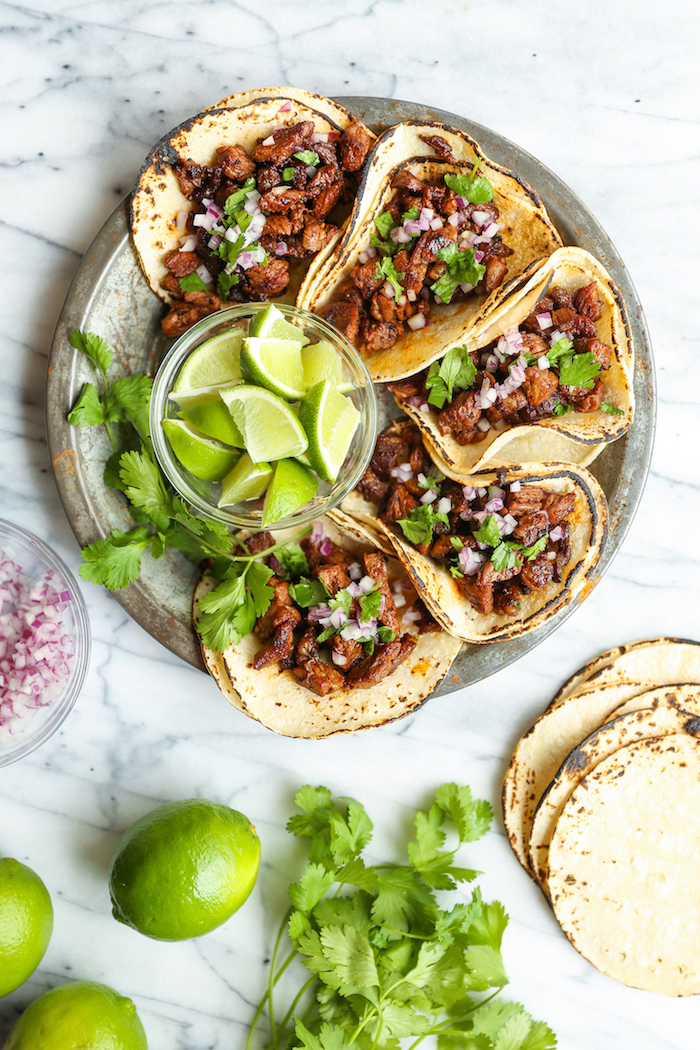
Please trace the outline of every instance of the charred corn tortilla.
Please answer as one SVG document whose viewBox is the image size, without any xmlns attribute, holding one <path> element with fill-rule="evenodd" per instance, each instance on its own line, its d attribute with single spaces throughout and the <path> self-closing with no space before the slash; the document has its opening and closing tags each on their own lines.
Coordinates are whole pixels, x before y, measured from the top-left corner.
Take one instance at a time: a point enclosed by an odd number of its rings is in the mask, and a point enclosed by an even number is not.
<svg viewBox="0 0 700 1050">
<path fill-rule="evenodd" d="M 531 870 L 545 893 L 549 897 L 548 874 L 548 859 L 550 844 L 559 817 L 568 798 L 579 783 L 602 761 L 620 748 L 637 740 L 683 732 L 697 737 L 700 732 L 700 689 L 696 687 L 677 687 L 684 692 L 683 701 L 675 691 L 663 692 L 653 700 L 648 692 L 634 699 L 627 713 L 617 713 L 571 751 L 542 796 L 536 810 L 529 842 L 529 856 Z M 640 704 L 651 704 L 640 708 Z"/>
<path fill-rule="evenodd" d="M 431 632 L 417 637 L 417 647 L 391 675 L 367 689 L 342 689 L 323 696 L 318 696 L 297 682 L 291 672 L 272 664 L 258 670 L 253 667 L 253 659 L 263 643 L 253 632 L 222 654 L 217 654 L 202 644 L 203 659 L 230 704 L 273 731 L 284 736 L 316 739 L 387 724 L 412 713 L 421 706 L 443 679 L 461 646 L 460 641 L 442 632 Z M 376 548 L 365 532 L 337 511 L 321 519 L 326 533 L 333 542 L 358 555 Z M 196 629 L 199 599 L 214 585 L 206 575 L 195 590 L 193 616 Z M 283 531 L 275 534 L 276 541 L 285 537 Z"/>
<path fill-rule="evenodd" d="M 596 479 L 585 470 L 561 463 L 545 463 L 513 468 L 505 473 L 505 483 L 538 484 L 551 493 L 575 493 L 576 503 L 568 521 L 570 525 L 571 559 L 565 569 L 562 583 L 552 582 L 522 598 L 520 614 L 515 618 L 496 613 L 484 614 L 477 612 L 447 570 L 432 558 L 421 553 L 405 539 L 399 527 L 388 525 L 381 521 L 377 504 L 369 502 L 356 490 L 343 501 L 341 509 L 377 538 L 378 546 L 390 544 L 404 565 L 413 584 L 434 617 L 447 632 L 465 641 L 477 643 L 516 637 L 543 624 L 577 597 L 584 585 L 595 580 L 595 570 L 605 544 L 608 517 L 606 498 Z M 386 432 L 399 434 L 413 425 L 409 421 L 397 420 Z M 471 480 L 476 484 L 486 486 L 496 481 L 496 476 L 485 474 Z"/>
<path fill-rule="evenodd" d="M 217 149 L 224 145 L 240 145 L 248 151 L 278 128 L 310 119 L 318 133 L 342 131 L 355 120 L 345 108 L 319 96 L 296 89 L 274 88 L 230 96 L 215 107 L 204 111 L 167 134 L 152 150 L 141 170 L 131 198 L 131 227 L 134 246 L 144 273 L 152 289 L 169 304 L 172 300 L 168 292 L 161 287 L 161 282 L 169 273 L 163 261 L 166 254 L 179 246 L 181 232 L 177 228 L 177 214 L 192 209 L 192 204 L 183 193 L 171 166 L 179 159 L 190 159 L 201 165 L 211 164 Z M 309 272 L 315 269 L 332 250 L 340 234 L 312 259 Z"/>
<path fill-rule="evenodd" d="M 494 188 L 494 202 L 500 211 L 499 222 L 506 224 L 502 239 L 515 253 L 506 259 L 508 267 L 504 283 L 489 296 L 475 294 L 459 304 L 431 304 L 430 325 L 417 332 L 408 331 L 389 349 L 371 353 L 360 350 L 373 380 L 380 383 L 415 374 L 452 348 L 476 337 L 500 309 L 511 291 L 522 283 L 524 271 L 531 266 L 535 268 L 562 243 L 537 193 L 515 173 L 488 160 L 476 142 L 467 135 L 445 125 L 411 120 L 391 128 L 378 140 L 370 156 L 358 197 L 342 237 L 326 260 L 304 279 L 296 304 L 316 312 L 329 301 L 357 263 L 361 252 L 369 245 L 375 218 L 385 211 L 395 193 L 391 185 L 392 176 L 402 169 L 432 184 L 437 184 L 446 172 L 470 174 L 478 160 L 480 175 L 486 176 Z M 450 146 L 456 162 L 452 163 L 431 155 L 431 149 L 420 136 L 441 136 Z"/>
<path fill-rule="evenodd" d="M 594 282 L 602 305 L 602 317 L 595 323 L 599 339 L 613 350 L 610 367 L 601 374 L 605 388 L 603 401 L 622 411 L 623 415 L 612 415 L 601 409 L 583 413 L 573 411 L 561 416 L 546 418 L 534 424 L 507 425 L 501 430 L 490 429 L 482 441 L 461 446 L 452 434 L 440 434 L 437 409 L 425 412 L 411 405 L 407 399 L 397 398 L 399 405 L 420 428 L 428 445 L 448 476 L 455 477 L 496 466 L 555 459 L 587 466 L 608 443 L 620 437 L 630 428 L 634 412 L 633 375 L 634 358 L 631 332 L 625 307 L 617 287 L 600 263 L 581 248 L 563 247 L 542 262 L 527 282 L 484 316 L 476 332 L 477 340 L 472 336 L 467 344 L 470 349 L 484 348 L 510 328 L 519 325 L 533 310 L 550 285 L 556 285 L 572 293 Z M 418 372 L 431 362 L 427 359 L 413 372 Z"/>
<path fill-rule="evenodd" d="M 584 778 L 563 807 L 552 838 L 549 857 L 549 884 L 553 908 L 560 925 L 577 950 L 601 971 L 630 986 L 671 996 L 682 996 L 700 993 L 700 900 L 697 890 L 697 873 L 700 866 L 700 837 L 697 830 L 697 815 L 700 810 L 700 742 L 694 736 L 682 733 L 646 739 L 621 747 Z"/>
</svg>

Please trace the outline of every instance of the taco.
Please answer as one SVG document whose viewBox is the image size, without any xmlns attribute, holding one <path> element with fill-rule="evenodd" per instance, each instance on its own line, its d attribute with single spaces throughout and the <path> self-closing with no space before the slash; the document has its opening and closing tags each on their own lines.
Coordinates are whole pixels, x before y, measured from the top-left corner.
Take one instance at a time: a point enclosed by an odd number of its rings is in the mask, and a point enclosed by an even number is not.
<svg viewBox="0 0 700 1050">
<path fill-rule="evenodd" d="M 599 262 L 579 247 L 562 247 L 542 263 L 527 283 L 500 305 L 476 341 L 455 349 L 414 376 L 389 385 L 401 409 L 415 421 L 444 472 L 455 477 L 502 465 L 555 459 L 587 466 L 606 445 L 624 434 L 631 425 L 634 410 L 633 377 L 633 347 L 627 313 L 617 287 Z"/>
<path fill-rule="evenodd" d="M 399 559 L 384 555 L 351 520 L 337 510 L 319 520 L 308 537 L 284 555 L 278 550 L 265 559 L 264 550 L 285 537 L 285 532 L 255 534 L 246 544 L 274 573 L 267 584 L 275 593 L 267 610 L 257 618 L 253 631 L 220 654 L 202 641 L 204 661 L 231 705 L 284 736 L 318 738 L 386 724 L 416 711 L 441 682 L 462 644 L 442 630 L 415 592 Z M 193 620 L 202 639 L 207 594 L 217 581 L 206 575 L 195 590 Z"/>
<path fill-rule="evenodd" d="M 379 438 L 367 471 L 354 492 L 344 500 L 341 508 L 397 553 L 432 614 L 445 630 L 463 640 L 476 643 L 515 637 L 544 623 L 570 603 L 586 587 L 591 588 L 607 534 L 607 503 L 599 483 L 586 470 L 563 463 L 542 463 L 476 476 L 465 484 L 446 478 L 429 457 L 414 422 L 404 418 L 391 424 Z"/>
<path fill-rule="evenodd" d="M 359 348 L 374 381 L 389 381 L 413 374 L 481 330 L 484 315 L 496 307 L 530 265 L 552 253 L 562 243 L 538 195 L 518 175 L 487 160 L 474 139 L 445 125 L 411 120 L 387 130 L 374 147 L 348 225 L 333 252 L 302 284 L 296 304 L 325 316 Z"/>
<path fill-rule="evenodd" d="M 230 96 L 213 109 L 205 110 L 164 137 L 149 154 L 139 176 L 131 199 L 131 227 L 134 245 L 150 287 L 171 307 L 162 327 L 167 336 L 178 336 L 203 316 L 231 303 L 283 298 L 292 303 L 302 275 L 326 256 L 340 235 L 339 226 L 328 218 L 342 218 L 342 204 L 353 201 L 364 162 L 375 135 L 340 105 L 299 89 L 273 88 Z"/>
</svg>

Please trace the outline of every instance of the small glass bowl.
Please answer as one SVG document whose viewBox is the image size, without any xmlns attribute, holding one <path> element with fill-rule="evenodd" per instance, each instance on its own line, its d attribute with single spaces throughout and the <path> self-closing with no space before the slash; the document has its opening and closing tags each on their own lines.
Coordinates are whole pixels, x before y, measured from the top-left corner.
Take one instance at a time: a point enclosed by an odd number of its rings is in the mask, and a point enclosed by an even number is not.
<svg viewBox="0 0 700 1050">
<path fill-rule="evenodd" d="M 39 747 L 58 729 L 70 712 L 82 687 L 90 658 L 90 629 L 84 599 L 69 569 L 53 550 L 40 539 L 22 528 L 7 521 L 0 519 L 0 561 L 9 558 L 19 567 L 32 585 L 38 583 L 47 571 L 53 571 L 58 577 L 52 581 L 57 589 L 64 590 L 71 595 L 60 621 L 71 638 L 73 654 L 68 679 L 61 692 L 48 705 L 36 707 L 32 716 L 7 738 L 0 734 L 0 767 L 21 759 Z M 0 622 L 0 640 L 3 640 L 3 627 Z M 0 714 L 0 731 L 3 718 Z"/>
<path fill-rule="evenodd" d="M 175 342 L 161 363 L 154 381 L 150 405 L 150 430 L 156 456 L 164 473 L 178 494 L 192 507 L 208 516 L 231 526 L 259 529 L 262 524 L 263 497 L 223 508 L 217 507 L 222 485 L 198 479 L 182 466 L 173 454 L 161 425 L 162 419 L 178 419 L 178 404 L 168 397 L 181 367 L 189 354 L 209 339 L 235 327 L 246 328 L 254 314 L 269 307 L 269 303 L 250 303 L 220 311 L 202 319 Z M 323 340 L 332 344 L 340 357 L 346 377 L 354 389 L 348 394 L 360 414 L 360 420 L 347 455 L 336 482 L 332 485 L 320 479 L 317 495 L 291 514 L 277 521 L 270 528 L 274 530 L 307 524 L 338 505 L 356 486 L 366 468 L 374 448 L 377 434 L 377 398 L 370 376 L 359 354 L 348 340 L 328 323 L 308 311 L 276 302 L 276 306 L 288 321 L 296 321 L 311 342 Z"/>
</svg>

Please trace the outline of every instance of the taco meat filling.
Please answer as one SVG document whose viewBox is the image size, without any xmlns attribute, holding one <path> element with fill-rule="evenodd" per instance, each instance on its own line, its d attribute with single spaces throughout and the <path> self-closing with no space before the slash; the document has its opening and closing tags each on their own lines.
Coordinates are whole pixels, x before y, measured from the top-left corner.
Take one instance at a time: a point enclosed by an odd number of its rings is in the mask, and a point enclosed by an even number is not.
<svg viewBox="0 0 700 1050">
<path fill-rule="evenodd" d="M 520 326 L 511 328 L 487 348 L 469 352 L 463 347 L 453 348 L 444 358 L 417 375 L 388 384 L 388 389 L 400 399 L 428 413 L 431 404 L 438 412 L 438 427 L 442 435 L 451 433 L 460 446 L 484 441 L 491 429 L 498 431 L 509 425 L 533 424 L 545 418 L 562 416 L 572 411 L 589 412 L 601 409 L 612 415 L 623 415 L 622 410 L 604 400 L 604 373 L 609 368 L 613 355 L 612 348 L 598 338 L 595 323 L 601 316 L 601 305 L 594 281 L 572 295 L 562 287 L 551 287 Z"/>
<path fill-rule="evenodd" d="M 381 521 L 400 528 L 404 538 L 422 553 L 435 559 L 452 575 L 463 594 L 479 613 L 517 617 L 522 597 L 553 582 L 562 582 L 562 571 L 571 558 L 569 517 L 575 507 L 575 494 L 549 492 L 537 484 L 507 483 L 502 479 L 486 488 L 459 484 L 440 475 L 425 452 L 417 428 L 408 428 L 400 434 L 390 432 L 380 435 L 369 467 L 357 487 L 365 499 L 378 505 Z"/>
<path fill-rule="evenodd" d="M 394 575 L 394 564 L 379 550 L 358 557 L 332 542 L 317 522 L 308 538 L 303 540 L 290 572 L 272 554 L 264 561 L 275 573 L 268 582 L 275 595 L 267 611 L 257 620 L 254 632 L 264 644 L 253 659 L 256 670 L 274 663 L 291 673 L 301 685 L 322 696 L 341 689 L 370 688 L 392 673 L 414 651 L 417 634 L 441 630 L 414 591 L 404 574 Z M 275 543 L 269 532 L 262 532 L 248 546 L 253 554 Z"/>
<path fill-rule="evenodd" d="M 446 173 L 439 185 L 431 185 L 402 168 L 393 175 L 390 185 L 398 191 L 385 212 L 373 219 L 376 232 L 330 303 L 324 305 L 319 312 L 355 345 L 363 344 L 368 352 L 391 348 L 405 332 L 405 326 L 416 332 L 428 325 L 431 304 L 460 302 L 476 291 L 487 296 L 503 282 L 507 272 L 506 258 L 514 253 L 502 242 L 498 208 L 494 205 L 492 184 L 475 169 L 468 174 Z M 441 159 L 454 162 L 448 143 L 438 135 L 423 138 Z"/>
<path fill-rule="evenodd" d="M 338 202 L 352 202 L 371 140 L 363 125 L 353 122 L 342 132 L 315 133 L 312 121 L 303 121 L 288 127 L 280 127 L 248 152 L 240 145 L 224 145 L 218 148 L 211 166 L 179 158 L 172 168 L 185 197 L 194 203 L 194 210 L 179 213 L 180 245 L 163 258 L 169 273 L 160 283 L 175 301 L 161 326 L 166 336 L 178 337 L 202 317 L 232 303 L 259 301 L 283 294 L 289 282 L 289 259 L 309 259 L 327 245 L 339 229 L 325 220 Z"/>
</svg>

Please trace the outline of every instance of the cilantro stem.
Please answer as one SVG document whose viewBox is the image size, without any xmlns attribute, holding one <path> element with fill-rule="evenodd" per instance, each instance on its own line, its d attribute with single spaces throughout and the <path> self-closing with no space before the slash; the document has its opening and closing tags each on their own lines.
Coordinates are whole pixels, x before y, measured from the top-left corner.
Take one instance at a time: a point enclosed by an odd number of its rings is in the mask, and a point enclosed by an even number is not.
<svg viewBox="0 0 700 1050">
<path fill-rule="evenodd" d="M 317 978 L 313 974 L 302 987 L 290 1005 L 288 1010 L 285 1016 L 279 1025 L 279 1029 L 283 1034 L 293 1015 L 295 1008 L 308 989 L 316 982 Z M 304 1016 L 306 1017 L 310 1009 L 315 1005 L 312 1001 Z"/>
<path fill-rule="evenodd" d="M 273 994 L 274 986 L 280 974 L 275 975 L 275 968 L 279 949 L 282 938 L 285 932 L 287 923 L 291 914 L 292 909 L 290 907 L 285 914 L 281 923 L 272 953 L 268 982 L 268 988 L 267 997 L 269 1005 L 269 1014 L 272 1042 L 277 1046 L 277 1035 L 273 1004 Z"/>
</svg>

